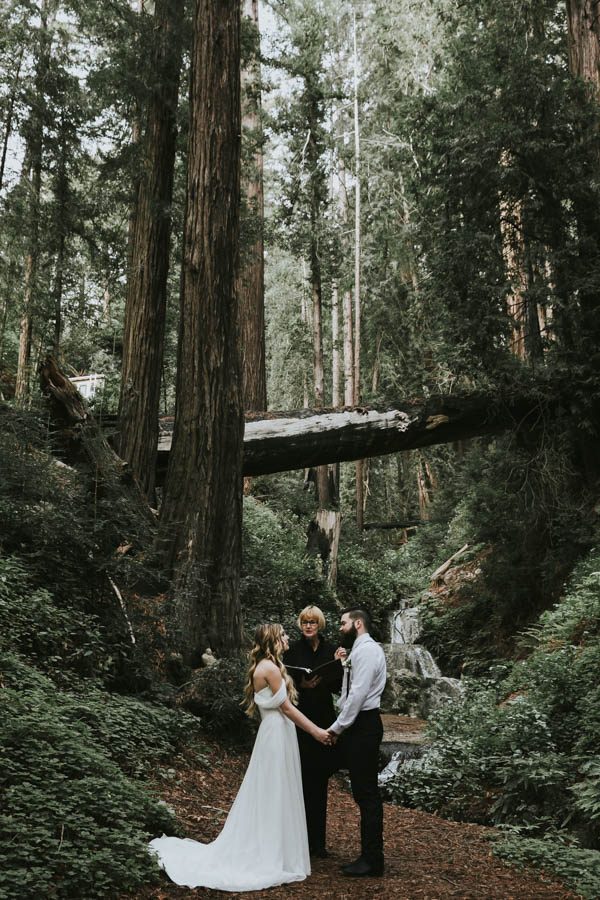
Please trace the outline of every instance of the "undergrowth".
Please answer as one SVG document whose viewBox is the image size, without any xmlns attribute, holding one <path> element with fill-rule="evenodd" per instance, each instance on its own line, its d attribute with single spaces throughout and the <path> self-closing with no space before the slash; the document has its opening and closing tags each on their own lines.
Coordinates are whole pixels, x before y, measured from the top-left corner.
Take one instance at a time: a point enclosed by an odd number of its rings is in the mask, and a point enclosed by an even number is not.
<svg viewBox="0 0 600 900">
<path fill-rule="evenodd" d="M 8 414 L 4 407 L 0 440 L 0 753 L 0 898 L 72 898 L 76 900 L 122 896 L 157 878 L 160 870 L 146 848 L 149 838 L 164 831 L 178 831 L 170 811 L 154 795 L 149 778 L 159 779 L 163 764 L 197 736 L 198 719 L 111 689 L 118 682 L 123 689 L 135 684 L 138 661 L 105 574 L 116 564 L 112 553 L 118 533 L 118 510 L 112 510 L 113 518 L 103 519 L 101 505 L 90 507 L 83 476 L 57 464 L 47 453 L 43 429 L 32 414 Z"/>
<path fill-rule="evenodd" d="M 456 819 L 510 827 L 512 836 L 500 845 L 500 851 L 511 858 L 538 862 L 590 898 L 600 895 L 600 765 L 596 756 L 600 741 L 600 690 L 597 683 L 600 666 L 600 550 L 594 550 L 577 566 L 561 601 L 521 635 L 521 660 L 495 668 L 487 680 L 470 681 L 464 701 L 442 709 L 427 723 L 431 741 L 421 761 L 402 767 L 390 790 L 394 800 Z M 554 854 L 549 847 L 559 845 L 561 851 Z M 515 835 L 528 837 L 522 845 Z"/>
</svg>

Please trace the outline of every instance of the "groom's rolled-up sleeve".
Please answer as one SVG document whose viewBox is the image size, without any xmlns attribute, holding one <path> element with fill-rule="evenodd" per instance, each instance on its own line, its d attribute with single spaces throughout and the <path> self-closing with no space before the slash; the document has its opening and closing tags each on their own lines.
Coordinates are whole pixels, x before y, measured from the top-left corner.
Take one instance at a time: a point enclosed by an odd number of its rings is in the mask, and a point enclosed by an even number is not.
<svg viewBox="0 0 600 900">
<path fill-rule="evenodd" d="M 350 689 L 347 697 L 336 720 L 328 730 L 336 734 L 340 734 L 352 724 L 363 707 L 369 693 L 375 672 L 376 662 L 368 644 L 352 655 L 352 672 Z"/>
</svg>

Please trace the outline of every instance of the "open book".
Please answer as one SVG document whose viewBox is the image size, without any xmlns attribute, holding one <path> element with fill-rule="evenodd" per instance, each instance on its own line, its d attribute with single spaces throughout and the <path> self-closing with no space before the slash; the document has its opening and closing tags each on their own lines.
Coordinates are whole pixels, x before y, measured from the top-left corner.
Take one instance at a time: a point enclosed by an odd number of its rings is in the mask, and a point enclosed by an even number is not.
<svg viewBox="0 0 600 900">
<path fill-rule="evenodd" d="M 317 676 L 322 677 L 326 684 L 334 684 L 340 681 L 343 671 L 341 661 L 334 659 L 313 668 L 298 666 L 286 665 L 286 669 L 293 675 L 296 673 L 301 673 L 312 679 Z"/>
</svg>

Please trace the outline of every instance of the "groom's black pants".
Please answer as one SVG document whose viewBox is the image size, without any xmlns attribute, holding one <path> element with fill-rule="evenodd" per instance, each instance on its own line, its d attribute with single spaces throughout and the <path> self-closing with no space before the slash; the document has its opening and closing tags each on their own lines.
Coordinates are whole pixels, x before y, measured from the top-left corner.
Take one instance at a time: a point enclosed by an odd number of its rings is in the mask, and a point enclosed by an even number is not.
<svg viewBox="0 0 600 900">
<path fill-rule="evenodd" d="M 361 855 L 374 867 L 383 866 L 383 807 L 378 784 L 378 773 L 379 751 L 383 733 L 381 717 L 378 709 L 360 712 L 354 723 L 341 736 L 338 744 L 342 767 L 348 768 L 353 798 L 360 808 L 361 840 Z"/>
</svg>

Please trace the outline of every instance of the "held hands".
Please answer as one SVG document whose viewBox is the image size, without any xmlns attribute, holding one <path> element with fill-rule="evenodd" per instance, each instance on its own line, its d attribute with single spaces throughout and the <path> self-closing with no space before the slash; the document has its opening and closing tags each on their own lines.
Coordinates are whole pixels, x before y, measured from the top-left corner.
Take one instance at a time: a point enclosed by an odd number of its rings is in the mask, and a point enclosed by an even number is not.
<svg viewBox="0 0 600 900">
<path fill-rule="evenodd" d="M 335 742 L 331 733 L 321 728 L 316 728 L 313 737 L 321 743 L 326 746 L 332 746 Z"/>
<path fill-rule="evenodd" d="M 335 652 L 334 655 L 334 659 L 339 660 L 343 660 L 347 657 L 348 653 L 346 649 L 342 647 L 338 647 Z"/>
</svg>

